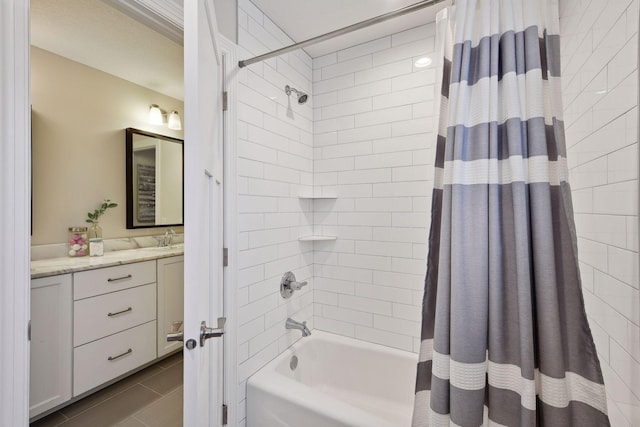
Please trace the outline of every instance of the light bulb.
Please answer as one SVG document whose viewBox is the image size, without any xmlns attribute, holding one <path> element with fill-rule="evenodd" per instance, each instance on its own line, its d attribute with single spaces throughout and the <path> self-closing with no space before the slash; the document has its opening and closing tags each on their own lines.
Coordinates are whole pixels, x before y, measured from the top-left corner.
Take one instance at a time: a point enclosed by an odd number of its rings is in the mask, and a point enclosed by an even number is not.
<svg viewBox="0 0 640 427">
<path fill-rule="evenodd" d="M 163 123 L 162 112 L 160 108 L 157 104 L 151 104 L 149 110 L 149 121 L 151 124 L 158 125 L 162 125 Z"/>
<path fill-rule="evenodd" d="M 180 130 L 182 129 L 181 120 L 179 115 L 177 111 L 173 110 L 174 111 L 171 111 L 168 117 L 168 128 L 174 130 Z"/>
</svg>

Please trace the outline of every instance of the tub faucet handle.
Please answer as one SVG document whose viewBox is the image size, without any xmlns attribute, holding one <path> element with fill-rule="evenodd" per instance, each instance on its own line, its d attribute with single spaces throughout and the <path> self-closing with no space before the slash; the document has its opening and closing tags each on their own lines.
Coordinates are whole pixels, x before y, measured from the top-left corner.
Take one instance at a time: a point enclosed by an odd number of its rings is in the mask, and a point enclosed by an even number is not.
<svg viewBox="0 0 640 427">
<path fill-rule="evenodd" d="M 289 283 L 290 288 L 294 290 L 300 290 L 302 287 L 307 285 L 308 283 L 307 281 L 297 282 L 294 281 Z"/>
<path fill-rule="evenodd" d="M 280 287 L 281 296 L 286 299 L 290 298 L 295 290 L 299 290 L 303 287 L 309 283 L 307 281 L 297 282 L 294 274 L 290 271 L 285 273 L 281 280 Z"/>
</svg>

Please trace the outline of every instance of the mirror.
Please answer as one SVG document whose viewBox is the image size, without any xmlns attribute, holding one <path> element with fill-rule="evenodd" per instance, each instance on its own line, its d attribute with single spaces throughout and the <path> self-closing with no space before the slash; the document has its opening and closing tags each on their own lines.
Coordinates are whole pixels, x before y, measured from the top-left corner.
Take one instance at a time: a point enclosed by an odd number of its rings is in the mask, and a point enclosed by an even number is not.
<svg viewBox="0 0 640 427">
<path fill-rule="evenodd" d="M 127 229 L 183 225 L 183 140 L 127 127 L 126 132 L 126 223 Z"/>
</svg>

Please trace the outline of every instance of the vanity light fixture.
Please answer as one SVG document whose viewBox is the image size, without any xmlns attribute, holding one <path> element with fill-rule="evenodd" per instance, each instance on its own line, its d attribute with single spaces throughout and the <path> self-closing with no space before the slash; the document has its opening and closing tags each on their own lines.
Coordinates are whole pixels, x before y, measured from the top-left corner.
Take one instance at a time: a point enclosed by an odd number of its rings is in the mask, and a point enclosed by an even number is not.
<svg viewBox="0 0 640 427">
<path fill-rule="evenodd" d="M 158 125 L 162 125 L 163 123 L 162 111 L 158 105 L 156 104 L 151 104 L 149 110 L 149 121 L 151 124 Z"/>
<path fill-rule="evenodd" d="M 181 130 L 182 128 L 181 119 L 177 110 L 173 110 L 169 113 L 164 112 L 157 104 L 151 104 L 149 108 L 149 123 L 156 125 L 163 125 L 165 122 L 164 117 L 167 116 L 167 125 L 169 129 L 176 130 Z"/>
<path fill-rule="evenodd" d="M 174 110 L 169 113 L 168 120 L 168 128 L 174 130 L 180 130 L 182 129 L 181 120 L 179 114 L 176 110 Z"/>
</svg>

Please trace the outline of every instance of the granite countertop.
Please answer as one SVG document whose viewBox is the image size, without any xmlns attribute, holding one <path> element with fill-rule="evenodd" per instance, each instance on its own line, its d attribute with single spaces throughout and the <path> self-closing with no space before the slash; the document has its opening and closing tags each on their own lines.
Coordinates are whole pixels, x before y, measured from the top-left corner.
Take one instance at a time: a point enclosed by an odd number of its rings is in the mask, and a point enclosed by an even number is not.
<svg viewBox="0 0 640 427">
<path fill-rule="evenodd" d="M 77 272 L 113 266 L 126 264 L 182 255 L 184 254 L 184 245 L 183 243 L 165 247 L 148 247 L 136 249 L 120 250 L 105 252 L 104 256 L 94 257 L 87 256 L 83 257 L 63 257 L 38 260 L 31 261 L 31 279 Z"/>
</svg>

